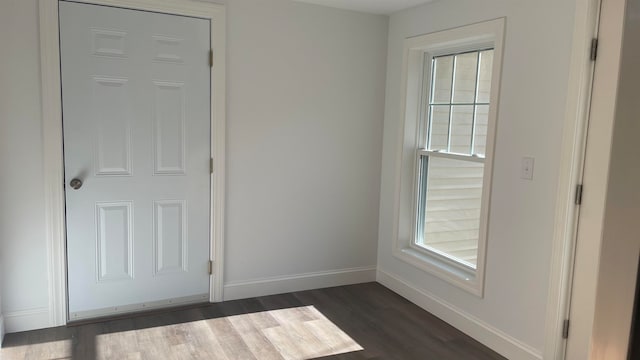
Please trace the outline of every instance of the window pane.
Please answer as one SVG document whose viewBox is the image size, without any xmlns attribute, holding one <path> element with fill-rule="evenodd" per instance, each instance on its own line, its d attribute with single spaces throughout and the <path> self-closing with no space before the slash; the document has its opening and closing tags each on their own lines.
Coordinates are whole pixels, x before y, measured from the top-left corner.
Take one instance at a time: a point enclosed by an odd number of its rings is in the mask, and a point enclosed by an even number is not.
<svg viewBox="0 0 640 360">
<path fill-rule="evenodd" d="M 488 119 L 489 105 L 478 105 L 476 108 L 476 120 L 475 124 L 474 145 L 474 152 L 475 154 L 484 156 L 486 153 L 486 141 L 488 129 Z"/>
<path fill-rule="evenodd" d="M 451 99 L 452 74 L 453 70 L 453 56 L 442 57 L 434 58 L 433 63 L 433 70 L 432 94 L 431 103 L 434 104 L 442 103 L 446 104 L 450 103 Z"/>
<path fill-rule="evenodd" d="M 423 194 L 420 213 L 422 225 L 417 228 L 423 232 L 417 238 L 417 244 L 431 250 L 435 250 L 470 266 L 475 268 L 477 260 L 477 253 L 480 224 L 480 214 L 484 164 L 475 162 L 447 159 L 434 156 L 424 157 L 422 164 L 428 167 L 426 174 L 421 178 Z"/>
<path fill-rule="evenodd" d="M 478 58 L 478 52 L 474 52 L 470 53 L 458 55 L 457 54 L 455 64 L 454 89 L 453 103 L 474 103 L 475 97 L 477 76 Z"/>
<path fill-rule="evenodd" d="M 476 102 L 481 103 L 489 103 L 490 101 L 491 80 L 492 76 L 493 57 L 494 51 L 492 50 L 481 51 L 480 54 L 479 70 L 478 85 L 478 93 Z"/>
<path fill-rule="evenodd" d="M 429 149 L 434 150 L 447 150 L 449 130 L 450 105 L 432 105 L 430 112 L 431 119 L 429 132 L 430 136 L 430 140 L 428 146 Z"/>
<path fill-rule="evenodd" d="M 452 116 L 451 133 L 450 152 L 464 154 L 471 154 L 471 142 L 473 125 L 474 107 L 465 105 L 463 106 L 457 105 L 459 106 L 452 106 Z"/>
</svg>

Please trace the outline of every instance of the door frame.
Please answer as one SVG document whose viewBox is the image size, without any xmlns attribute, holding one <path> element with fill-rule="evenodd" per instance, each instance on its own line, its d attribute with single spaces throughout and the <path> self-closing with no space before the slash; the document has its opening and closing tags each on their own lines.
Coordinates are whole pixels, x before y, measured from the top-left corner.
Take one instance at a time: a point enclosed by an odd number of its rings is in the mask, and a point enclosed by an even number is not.
<svg viewBox="0 0 640 360">
<path fill-rule="evenodd" d="M 560 172 L 556 193 L 555 222 L 552 246 L 545 326 L 545 338 L 542 359 L 564 359 L 567 342 L 563 337 L 563 329 L 564 321 L 569 318 L 574 270 L 574 255 L 576 250 L 578 222 L 580 207 L 575 200 L 577 185 L 582 184 L 592 92 L 595 63 L 590 57 L 592 44 L 592 40 L 598 37 L 601 0 L 576 0 L 574 31 L 572 41 L 571 58 L 568 71 L 569 76 L 565 118 L 563 127 Z"/>
<path fill-rule="evenodd" d="M 39 0 L 41 83 L 43 130 L 44 169 L 48 290 L 49 298 L 48 305 L 50 326 L 64 326 L 68 322 L 66 249 L 66 237 L 63 146 L 59 31 L 58 0 Z M 224 5 L 194 0 L 71 0 L 81 3 L 110 6 L 208 19 L 211 23 L 211 48 L 213 52 L 213 64 L 211 72 L 211 152 L 213 160 L 213 170 L 211 175 L 210 204 L 210 259 L 213 263 L 213 273 L 210 277 L 210 302 L 220 302 L 223 298 L 225 191 L 226 77 L 226 9 Z"/>
<path fill-rule="evenodd" d="M 582 213 L 580 217 L 579 245 L 576 253 L 575 278 L 572 291 L 571 318 L 571 331 L 567 347 L 567 359 L 627 359 L 629 331 L 622 326 L 626 320 L 632 318 L 637 272 L 633 272 L 632 279 L 620 277 L 620 272 L 637 267 L 636 243 L 625 242 L 625 238 L 615 239 L 608 236 L 606 216 L 611 209 L 608 205 L 610 168 L 613 151 L 615 123 L 618 110 L 618 94 L 621 72 L 627 4 L 626 0 L 602 1 L 600 32 L 601 51 L 596 65 L 591 116 L 584 180 L 588 187 Z M 635 257 L 629 264 L 629 258 L 616 256 L 621 252 Z M 611 311 L 611 297 L 616 297 L 615 309 Z"/>
</svg>

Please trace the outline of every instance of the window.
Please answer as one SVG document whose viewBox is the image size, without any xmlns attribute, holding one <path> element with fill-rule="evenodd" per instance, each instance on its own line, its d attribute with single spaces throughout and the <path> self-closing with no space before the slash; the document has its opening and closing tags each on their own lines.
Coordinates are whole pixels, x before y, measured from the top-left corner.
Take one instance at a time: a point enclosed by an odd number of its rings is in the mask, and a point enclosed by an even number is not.
<svg viewBox="0 0 640 360">
<path fill-rule="evenodd" d="M 427 120 L 427 134 L 420 141 L 420 148 L 417 152 L 419 167 L 416 234 L 415 241 L 416 245 L 472 270 L 476 269 L 477 263 L 484 167 L 488 121 L 489 99 L 494 49 L 490 48 L 431 57 L 426 59 L 430 71 L 425 71 L 425 81 L 429 87 L 424 116 Z"/>
<path fill-rule="evenodd" d="M 493 151 L 504 23 L 503 19 L 481 23 L 407 39 L 405 49 L 405 135 L 403 159 L 410 159 L 403 168 L 400 199 L 411 199 L 399 202 L 399 228 L 394 254 L 403 259 L 463 288 L 481 296 L 483 291 L 485 254 L 486 250 Z"/>
</svg>

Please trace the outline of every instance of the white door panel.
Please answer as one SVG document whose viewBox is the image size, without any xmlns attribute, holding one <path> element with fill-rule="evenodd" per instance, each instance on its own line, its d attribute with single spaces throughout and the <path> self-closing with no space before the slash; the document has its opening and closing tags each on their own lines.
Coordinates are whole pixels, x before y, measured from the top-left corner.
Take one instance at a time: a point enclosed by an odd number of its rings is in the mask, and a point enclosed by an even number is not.
<svg viewBox="0 0 640 360">
<path fill-rule="evenodd" d="M 62 1 L 60 5 L 60 22 L 67 228 L 69 312 L 71 320 L 186 301 L 207 301 L 209 290 L 208 257 L 209 252 L 210 146 L 210 70 L 208 63 L 210 25 L 209 20 Z M 76 191 L 69 184 L 76 177 L 84 183 Z"/>
</svg>

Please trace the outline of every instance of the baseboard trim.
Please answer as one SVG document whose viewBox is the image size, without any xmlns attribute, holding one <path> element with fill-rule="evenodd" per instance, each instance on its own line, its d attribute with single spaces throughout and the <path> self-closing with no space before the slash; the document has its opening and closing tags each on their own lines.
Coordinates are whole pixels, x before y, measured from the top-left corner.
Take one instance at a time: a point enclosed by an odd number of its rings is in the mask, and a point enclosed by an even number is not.
<svg viewBox="0 0 640 360">
<path fill-rule="evenodd" d="M 377 281 L 388 288 L 458 329 L 505 357 L 509 359 L 532 360 L 542 360 L 541 352 L 497 329 L 492 326 L 437 297 L 408 283 L 396 276 L 378 269 L 377 274 Z"/>
<path fill-rule="evenodd" d="M 6 333 L 11 333 L 46 328 L 50 327 L 50 318 L 48 308 L 44 307 L 45 308 L 38 308 L 26 310 L 10 312 L 4 314 L 4 324 Z"/>
<path fill-rule="evenodd" d="M 376 281 L 376 266 L 369 267 L 363 267 L 301 274 L 286 276 L 272 277 L 239 282 L 230 282 L 224 285 L 224 301 L 277 294 L 314 289 L 346 285 Z"/>
</svg>

